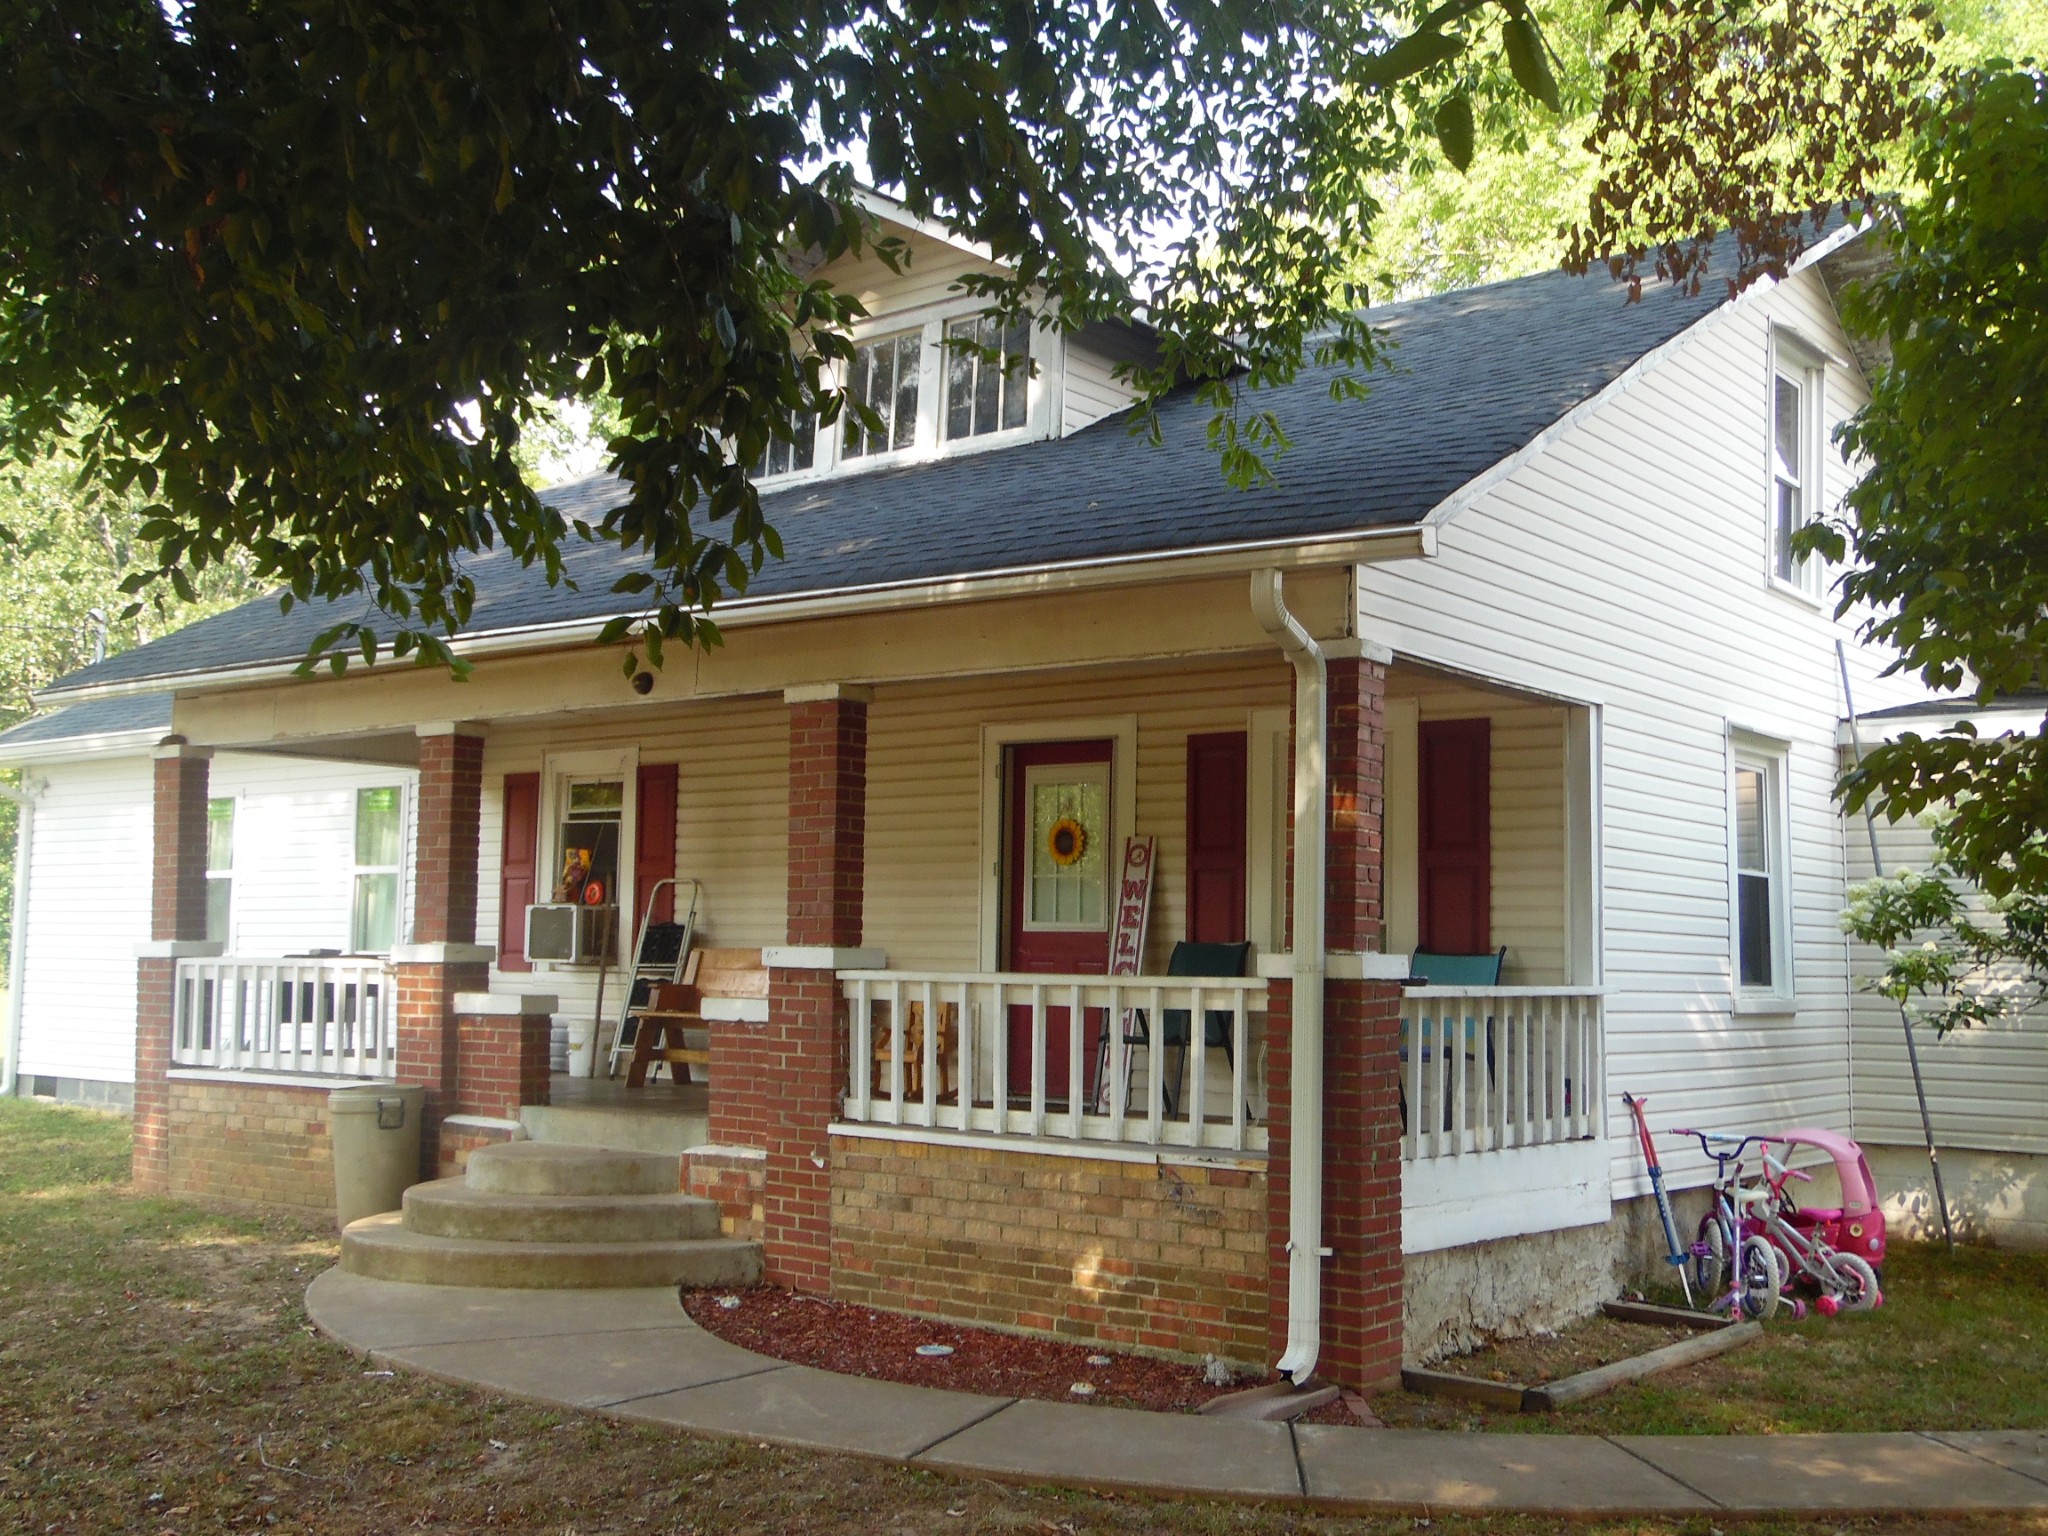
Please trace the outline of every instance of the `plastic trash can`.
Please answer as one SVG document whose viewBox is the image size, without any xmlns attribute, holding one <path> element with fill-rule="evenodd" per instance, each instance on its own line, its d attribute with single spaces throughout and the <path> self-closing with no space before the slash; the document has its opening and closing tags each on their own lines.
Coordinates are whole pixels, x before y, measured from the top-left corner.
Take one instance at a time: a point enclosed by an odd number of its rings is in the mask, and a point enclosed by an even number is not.
<svg viewBox="0 0 2048 1536">
<path fill-rule="evenodd" d="M 334 1090 L 328 1096 L 329 1130 L 334 1166 L 337 1220 L 342 1229 L 361 1217 L 400 1209 L 404 1190 L 419 1181 L 421 1131 L 425 1094 L 424 1088 L 371 1084 Z"/>
</svg>

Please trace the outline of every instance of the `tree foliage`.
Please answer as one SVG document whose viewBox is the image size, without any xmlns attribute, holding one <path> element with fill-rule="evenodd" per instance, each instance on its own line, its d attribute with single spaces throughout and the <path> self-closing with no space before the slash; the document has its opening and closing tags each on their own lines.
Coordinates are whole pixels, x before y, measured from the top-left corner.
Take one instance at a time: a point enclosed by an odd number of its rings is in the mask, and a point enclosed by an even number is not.
<svg viewBox="0 0 2048 1536">
<path fill-rule="evenodd" d="M 1897 664 L 1940 693 L 1972 687 L 1980 700 L 2048 691 L 2048 82 L 2030 71 L 1966 73 L 1914 157 L 1924 193 L 1904 207 L 1891 233 L 1889 268 L 1847 298 L 1850 322 L 1886 340 L 1891 360 L 1874 381 L 1871 403 L 1843 429 L 1843 447 L 1868 465 L 1834 523 L 1812 528 L 1807 544 L 1847 563 L 1837 612 L 1862 615 L 1865 637 L 1897 650 Z M 1962 876 L 1996 896 L 2048 888 L 2048 735 L 1981 737 L 1966 723 L 1932 738 L 1912 734 L 1877 747 L 1844 784 L 1849 811 L 1875 800 L 1893 818 L 1953 806 L 1938 835 L 1945 856 Z"/>
<path fill-rule="evenodd" d="M 745 469 L 796 418 L 854 410 L 831 382 L 857 307 L 815 278 L 817 263 L 873 246 L 853 185 L 855 168 L 992 249 L 1010 274 L 978 285 L 999 311 L 1042 300 L 1060 325 L 1142 317 L 1161 337 L 1160 362 L 1136 379 L 1148 400 L 1182 379 L 1205 383 L 1228 472 L 1256 477 L 1285 432 L 1236 394 L 1289 377 L 1307 353 L 1364 370 L 1374 357 L 1345 268 L 1369 231 L 1380 187 L 1419 151 L 1468 165 L 1516 98 L 1568 106 L 1556 56 L 1526 1 L 1106 0 L 1089 7 L 1021 7 L 984 0 L 756 0 L 714 7 L 640 0 L 296 0 L 22 0 L 0 20 L 0 391 L 17 409 L 1 447 L 25 457 L 76 431 L 87 471 L 148 500 L 149 581 L 178 591 L 237 549 L 292 602 L 367 592 L 391 623 L 338 625 L 327 642 L 442 660 L 473 599 L 464 557 L 496 544 L 558 579 L 566 528 L 518 472 L 538 400 L 608 398 L 624 426 L 610 447 L 629 496 L 596 530 L 644 556 L 631 578 L 650 652 L 666 637 L 716 638 L 699 617 L 778 549 Z M 1760 31 L 1757 100 L 1827 58 L 1905 90 L 1885 0 L 1816 0 L 1851 25 L 1842 42 L 1805 28 Z M 1629 117 L 1609 137 L 1617 163 L 1652 180 L 1707 149 Z M 1726 220 L 1725 185 L 1689 182 L 1657 211 L 1688 232 Z M 1646 29 L 1688 19 L 1693 0 L 1629 0 Z M 1631 77 L 1616 100 L 1672 88 L 1668 71 Z M 1818 178 L 1791 185 L 1821 201 L 1859 191 Z M 1831 106 L 1828 89 L 1784 86 L 1798 106 Z M 1736 0 L 1730 14 L 1766 13 L 1787 0 Z"/>
<path fill-rule="evenodd" d="M 1834 521 L 1807 529 L 1804 546 L 1847 561 L 1837 613 L 1859 615 L 1866 638 L 1897 650 L 1895 669 L 1914 673 L 1938 693 L 1972 689 L 1980 702 L 2040 695 L 2048 686 L 2048 83 L 2035 71 L 1996 68 L 1963 72 L 1915 147 L 1914 173 L 1922 189 L 1889 228 L 1890 265 L 1847 297 L 1849 320 L 1890 348 L 1868 405 L 1841 430 L 1843 445 L 1867 467 Z M 1927 820 L 1935 852 L 1928 872 L 1903 871 L 1857 888 L 1844 927 L 1888 956 L 1878 988 L 1942 1031 L 2027 1012 L 2048 994 L 2048 719 L 2032 733 L 1982 735 L 1967 721 L 1929 737 L 1910 731 L 1877 746 L 1841 783 L 1845 808 Z"/>
</svg>

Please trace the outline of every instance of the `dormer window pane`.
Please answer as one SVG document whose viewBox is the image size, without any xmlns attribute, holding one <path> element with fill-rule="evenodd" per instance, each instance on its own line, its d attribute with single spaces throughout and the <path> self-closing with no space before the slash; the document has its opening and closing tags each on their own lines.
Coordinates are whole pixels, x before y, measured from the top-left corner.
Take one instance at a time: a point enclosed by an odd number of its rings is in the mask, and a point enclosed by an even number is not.
<svg viewBox="0 0 2048 1536">
<path fill-rule="evenodd" d="M 919 358 L 923 333 L 913 331 L 857 345 L 849 377 L 849 394 L 854 402 L 870 409 L 880 420 L 880 431 L 869 431 L 849 415 L 843 456 L 853 458 L 911 447 L 915 440 L 918 411 Z"/>
<path fill-rule="evenodd" d="M 812 469 L 815 462 L 817 419 L 816 413 L 808 413 L 798 421 L 790 435 L 790 440 L 772 439 L 766 451 L 753 467 L 754 478 L 759 478 Z"/>
<path fill-rule="evenodd" d="M 1005 326 L 989 315 L 950 323 L 947 336 L 998 351 L 998 359 L 965 349 L 948 349 L 946 435 L 951 440 L 1024 427 L 1027 413 L 1029 374 L 1029 322 L 1021 319 Z"/>
</svg>

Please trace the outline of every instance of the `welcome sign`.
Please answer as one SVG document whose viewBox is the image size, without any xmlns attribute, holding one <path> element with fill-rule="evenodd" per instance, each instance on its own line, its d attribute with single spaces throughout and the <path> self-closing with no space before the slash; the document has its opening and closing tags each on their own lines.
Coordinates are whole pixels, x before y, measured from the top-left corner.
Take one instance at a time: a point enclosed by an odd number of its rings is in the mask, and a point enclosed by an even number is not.
<svg viewBox="0 0 2048 1536">
<path fill-rule="evenodd" d="M 1125 840 L 1122 867 L 1116 889 L 1116 917 L 1107 973 L 1114 976 L 1133 976 L 1140 973 L 1145 949 L 1154 867 L 1154 839 L 1150 836 L 1131 836 Z"/>
</svg>

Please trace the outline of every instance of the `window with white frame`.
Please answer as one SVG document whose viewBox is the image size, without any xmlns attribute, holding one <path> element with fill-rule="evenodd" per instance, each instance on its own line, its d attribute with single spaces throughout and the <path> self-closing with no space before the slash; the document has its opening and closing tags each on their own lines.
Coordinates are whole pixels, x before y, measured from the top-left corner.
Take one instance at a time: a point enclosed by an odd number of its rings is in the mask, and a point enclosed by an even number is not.
<svg viewBox="0 0 2048 1536">
<path fill-rule="evenodd" d="M 209 799 L 207 804 L 206 879 L 206 940 L 225 945 L 230 942 L 234 853 L 234 832 L 236 801 L 231 797 Z"/>
<path fill-rule="evenodd" d="M 924 333 L 922 328 L 857 343 L 849 370 L 847 391 L 851 401 L 873 413 L 878 423 L 872 431 L 849 410 L 842 449 L 843 458 L 853 459 L 912 448 L 917 442 Z"/>
<path fill-rule="evenodd" d="M 787 437 L 774 437 L 752 470 L 754 478 L 759 479 L 811 470 L 816 463 L 818 442 L 818 420 L 815 411 L 791 420 Z"/>
<path fill-rule="evenodd" d="M 388 953 L 397 942 L 400 918 L 404 796 L 399 786 L 359 787 L 356 796 L 350 931 L 350 950 L 360 953 Z"/>
<path fill-rule="evenodd" d="M 946 359 L 946 394 L 945 437 L 950 441 L 1023 428 L 1027 422 L 1029 387 L 1029 322 L 1021 318 L 1006 324 L 986 314 L 950 322 L 946 328 L 947 341 L 961 344 L 948 347 Z"/>
<path fill-rule="evenodd" d="M 1732 740 L 1730 771 L 1730 812 L 1731 921 L 1736 995 L 1740 1001 L 1782 1001 L 1792 997 L 1790 901 L 1790 846 L 1787 828 L 1786 753 L 1782 745 L 1740 736 Z"/>
<path fill-rule="evenodd" d="M 1771 575 L 1774 581 L 1812 593 L 1818 589 L 1820 561 L 1795 556 L 1792 537 L 1819 514 L 1822 482 L 1825 376 L 1819 357 L 1782 331 L 1773 333 L 1770 406 L 1771 522 Z"/>
</svg>

